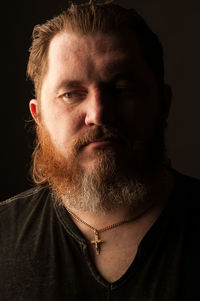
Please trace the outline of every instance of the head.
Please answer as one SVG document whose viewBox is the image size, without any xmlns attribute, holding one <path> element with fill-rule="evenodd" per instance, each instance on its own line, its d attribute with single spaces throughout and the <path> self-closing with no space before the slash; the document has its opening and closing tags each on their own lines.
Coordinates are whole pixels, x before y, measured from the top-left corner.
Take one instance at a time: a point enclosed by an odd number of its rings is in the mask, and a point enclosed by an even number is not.
<svg viewBox="0 0 200 301">
<path fill-rule="evenodd" d="M 133 10 L 129 10 L 113 4 L 97 5 L 90 3 L 83 5 L 73 5 L 58 16 L 42 25 L 36 26 L 33 32 L 33 39 L 28 66 L 28 75 L 34 81 L 36 99 L 31 100 L 30 107 L 31 113 L 36 122 L 37 143 L 33 156 L 33 175 L 36 183 L 49 183 L 56 195 L 57 199 L 84 210 L 108 210 L 118 206 L 136 204 L 144 199 L 148 194 L 146 182 L 154 173 L 158 172 L 165 162 L 164 132 L 170 103 L 170 89 L 164 82 L 163 52 L 162 47 L 157 37 L 149 28 L 141 17 Z"/>
</svg>

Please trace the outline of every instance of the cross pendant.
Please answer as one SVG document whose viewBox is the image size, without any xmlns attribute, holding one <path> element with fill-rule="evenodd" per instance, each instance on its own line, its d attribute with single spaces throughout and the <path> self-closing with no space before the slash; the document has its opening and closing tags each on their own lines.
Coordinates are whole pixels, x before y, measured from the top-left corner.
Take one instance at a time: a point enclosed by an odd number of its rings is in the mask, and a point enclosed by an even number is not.
<svg viewBox="0 0 200 301">
<path fill-rule="evenodd" d="M 99 234 L 96 230 L 95 233 L 95 240 L 93 240 L 92 239 L 91 244 L 94 244 L 95 245 L 96 253 L 98 256 L 100 253 L 100 244 L 104 242 L 101 240 L 100 241 Z"/>
</svg>

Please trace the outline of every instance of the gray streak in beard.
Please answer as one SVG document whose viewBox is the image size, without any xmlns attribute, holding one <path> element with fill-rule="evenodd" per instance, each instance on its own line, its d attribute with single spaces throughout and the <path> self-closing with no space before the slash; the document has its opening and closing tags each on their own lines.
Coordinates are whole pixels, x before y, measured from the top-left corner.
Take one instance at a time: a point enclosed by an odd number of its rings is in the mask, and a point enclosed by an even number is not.
<svg viewBox="0 0 200 301">
<path fill-rule="evenodd" d="M 76 169 L 77 173 L 73 179 L 72 183 L 65 188 L 59 196 L 64 204 L 69 207 L 72 207 L 81 210 L 95 213 L 100 212 L 105 212 L 122 207 L 137 207 L 147 199 L 147 189 L 145 185 L 135 177 L 134 179 L 126 176 L 118 170 L 116 160 L 111 149 L 105 151 L 99 151 L 97 161 L 94 168 L 90 169 L 89 171 L 81 172 L 80 169 Z"/>
</svg>

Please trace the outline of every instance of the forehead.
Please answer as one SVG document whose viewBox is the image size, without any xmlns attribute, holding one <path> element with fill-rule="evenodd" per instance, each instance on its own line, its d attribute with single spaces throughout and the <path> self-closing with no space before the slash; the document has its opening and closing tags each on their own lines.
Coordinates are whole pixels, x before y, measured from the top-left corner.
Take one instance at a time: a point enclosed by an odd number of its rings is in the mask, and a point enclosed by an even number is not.
<svg viewBox="0 0 200 301">
<path fill-rule="evenodd" d="M 116 34 L 106 34 L 100 33 L 84 35 L 80 35 L 72 33 L 62 32 L 55 36 L 50 43 L 48 54 L 48 60 L 47 77 L 53 81 L 60 81 L 64 79 L 68 76 L 70 76 L 71 80 L 77 80 L 77 78 L 84 81 L 100 80 L 106 80 L 115 73 L 119 71 L 125 72 L 134 67 L 136 69 L 141 69 L 144 64 L 144 60 L 141 54 L 139 44 L 133 34 L 126 31 Z"/>
<path fill-rule="evenodd" d="M 123 52 L 124 54 L 128 55 L 131 46 L 137 50 L 139 50 L 139 46 L 137 41 L 135 37 L 131 32 L 125 30 L 115 34 L 111 34 L 97 33 L 84 35 L 66 32 L 62 32 L 56 35 L 51 41 L 49 49 L 49 57 L 51 57 L 55 52 L 59 55 L 67 55 L 62 51 L 68 50 L 72 54 L 79 55 L 87 53 L 89 55 L 102 55 L 107 53 L 111 53 L 115 54 Z"/>
</svg>

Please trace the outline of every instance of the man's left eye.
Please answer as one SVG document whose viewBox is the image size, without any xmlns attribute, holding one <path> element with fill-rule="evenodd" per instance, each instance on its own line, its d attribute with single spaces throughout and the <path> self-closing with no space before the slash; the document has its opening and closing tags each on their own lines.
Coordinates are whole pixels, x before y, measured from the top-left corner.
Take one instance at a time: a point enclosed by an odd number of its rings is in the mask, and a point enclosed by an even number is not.
<svg viewBox="0 0 200 301">
<path fill-rule="evenodd" d="M 116 82 L 114 86 L 114 88 L 118 91 L 122 91 L 124 92 L 129 91 L 127 92 L 135 91 L 136 89 L 136 83 L 130 80 L 120 80 Z"/>
<path fill-rule="evenodd" d="M 128 85 L 123 85 L 125 86 L 116 86 L 115 89 L 116 93 L 125 94 L 131 95 L 136 93 L 136 88 L 132 86 Z"/>
</svg>

